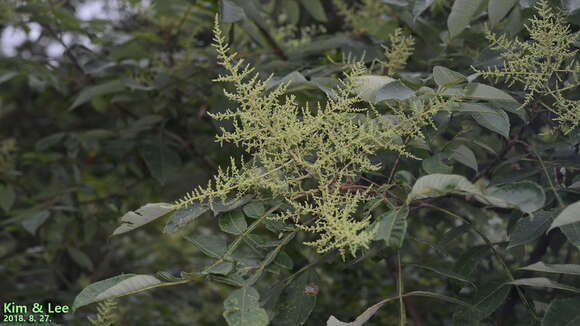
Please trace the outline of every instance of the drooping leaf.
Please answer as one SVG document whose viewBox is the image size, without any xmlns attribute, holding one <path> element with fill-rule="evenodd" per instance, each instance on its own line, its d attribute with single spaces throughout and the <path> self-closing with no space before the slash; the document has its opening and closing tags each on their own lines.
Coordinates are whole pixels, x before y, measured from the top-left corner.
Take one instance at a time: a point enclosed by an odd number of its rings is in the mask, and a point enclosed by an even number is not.
<svg viewBox="0 0 580 326">
<path fill-rule="evenodd" d="M 1 84 L 8 81 L 17 76 L 18 76 L 18 73 L 13 71 L 12 72 L 8 72 L 1 75 L 0 76 L 0 84 Z"/>
<path fill-rule="evenodd" d="M 496 109 L 490 108 L 496 112 L 492 113 L 480 113 L 478 112 L 472 113 L 472 117 L 477 123 L 486 128 L 501 135 L 507 139 L 509 139 L 510 126 L 509 119 L 508 115 L 502 109 Z"/>
<path fill-rule="evenodd" d="M 517 279 L 513 281 L 505 283 L 507 284 L 536 287 L 545 288 L 550 288 L 563 290 L 578 293 L 580 293 L 580 289 L 553 281 L 547 278 L 541 277 L 534 278 L 529 278 Z"/>
<path fill-rule="evenodd" d="M 503 284 L 498 286 L 482 286 L 478 291 L 472 307 L 459 311 L 453 315 L 453 325 L 472 325 L 492 314 L 495 310 L 503 304 L 510 290 L 510 287 Z"/>
<path fill-rule="evenodd" d="M 519 245 L 532 242 L 543 234 L 549 227 L 554 217 L 553 211 L 538 211 L 526 217 L 519 219 L 514 229 L 510 235 L 510 240 L 508 248 L 512 248 Z"/>
<path fill-rule="evenodd" d="M 166 208 L 170 204 L 164 203 L 150 203 L 143 206 L 135 211 L 130 211 L 121 217 L 120 221 L 121 225 L 115 229 L 112 235 L 113 236 L 125 233 L 133 230 L 164 216 L 173 211 L 172 209 Z"/>
<path fill-rule="evenodd" d="M 299 6 L 297 2 L 293 0 L 288 0 L 290 1 L 284 1 L 284 11 L 288 16 L 288 23 L 293 25 L 297 24 L 300 18 L 300 10 Z"/>
<path fill-rule="evenodd" d="M 13 205 L 16 197 L 15 194 L 13 187 L 10 185 L 1 185 L 0 183 L 0 206 L 4 211 L 5 212 L 9 212 Z"/>
<path fill-rule="evenodd" d="M 76 248 L 72 247 L 67 247 L 67 251 L 70 257 L 80 266 L 84 268 L 89 271 L 93 271 L 94 266 L 89 256 L 82 251 Z"/>
<path fill-rule="evenodd" d="M 268 324 L 269 320 L 267 313 L 259 304 L 259 293 L 252 287 L 243 287 L 236 290 L 228 296 L 224 302 L 224 311 L 223 315 L 229 326 L 265 326 Z"/>
<path fill-rule="evenodd" d="M 278 302 L 281 295 L 286 286 L 284 282 L 276 282 L 270 287 L 265 289 L 262 293 L 261 298 L 262 298 L 260 304 L 267 310 L 269 315 L 271 316 L 277 312 L 278 308 Z"/>
<path fill-rule="evenodd" d="M 169 282 L 165 282 L 152 275 L 140 274 L 124 274 L 94 283 L 86 287 L 78 294 L 73 303 L 73 310 L 74 310 L 92 303 L 140 292 L 150 289 L 158 287 L 175 285 L 187 282 L 188 281 Z"/>
<path fill-rule="evenodd" d="M 435 0 L 416 0 L 414 4 L 413 11 L 412 9 L 413 19 L 415 20 L 430 6 L 431 6 L 434 1 Z"/>
<path fill-rule="evenodd" d="M 324 9 L 320 0 L 300 0 L 301 3 L 311 16 L 320 22 L 327 22 L 327 17 Z"/>
<path fill-rule="evenodd" d="M 459 175 L 443 174 L 431 174 L 419 178 L 413 186 L 408 198 L 413 199 L 417 199 L 440 196 L 453 191 L 459 191 L 473 194 L 477 194 L 481 193 L 481 190 L 475 186 L 464 177 Z"/>
<path fill-rule="evenodd" d="M 433 69 L 433 77 L 437 85 L 441 87 L 446 87 L 455 85 L 460 83 L 467 82 L 466 77 L 462 74 L 454 71 L 442 66 L 435 66 Z"/>
<path fill-rule="evenodd" d="M 514 6 L 511 12 L 508 17 L 506 26 L 505 31 L 509 33 L 511 37 L 515 37 L 524 27 L 524 18 L 522 14 L 523 8 L 522 4 L 524 0 L 520 0 L 520 6 Z"/>
<path fill-rule="evenodd" d="M 566 0 L 565 3 L 566 13 L 569 17 L 570 16 L 580 13 L 580 4 L 578 1 L 574 0 Z"/>
<path fill-rule="evenodd" d="M 399 300 L 399 296 L 395 296 L 383 300 L 368 308 L 361 314 L 352 322 L 342 322 L 332 315 L 327 321 L 326 326 L 361 326 L 365 324 L 383 305 L 392 301 Z M 466 306 L 470 306 L 470 304 L 458 299 L 451 297 L 446 296 L 436 293 L 425 291 L 412 291 L 403 295 L 406 297 L 410 297 L 414 296 L 431 298 L 452 303 L 459 305 Z"/>
<path fill-rule="evenodd" d="M 504 18 L 512 7 L 516 4 L 518 0 L 489 0 L 488 5 L 488 11 L 489 19 L 491 27 L 495 26 L 498 23 Z"/>
<path fill-rule="evenodd" d="M 262 15 L 262 11 L 261 4 L 255 0 L 229 0 L 233 2 L 238 6 L 243 9 L 245 14 L 252 22 L 258 26 L 263 29 L 267 29 L 268 27 L 266 20 Z M 243 22 L 250 22 L 246 18 Z"/>
<path fill-rule="evenodd" d="M 197 203 L 196 203 L 182 207 L 178 209 L 170 216 L 168 221 L 164 229 L 164 233 L 170 234 L 176 232 L 180 228 L 192 221 L 209 210 L 209 206 L 205 204 Z"/>
<path fill-rule="evenodd" d="M 405 265 L 421 268 L 428 270 L 449 278 L 457 280 L 475 285 L 470 279 L 465 276 L 449 270 L 439 267 L 430 265 L 422 264 L 409 263 Z"/>
<path fill-rule="evenodd" d="M 247 228 L 247 223 L 245 219 L 244 214 L 239 210 L 234 210 L 223 215 L 219 217 L 219 226 L 222 231 L 230 234 L 239 235 L 243 233 Z"/>
<path fill-rule="evenodd" d="M 48 136 L 41 139 L 36 142 L 35 146 L 35 150 L 40 152 L 45 151 L 49 149 L 55 145 L 62 142 L 64 137 L 67 135 L 65 132 L 60 132 Z"/>
<path fill-rule="evenodd" d="M 230 0 L 220 0 L 219 5 L 220 3 L 220 7 L 221 21 L 224 23 L 232 23 L 240 21 L 244 19 L 246 15 L 243 9 L 239 6 Z"/>
<path fill-rule="evenodd" d="M 396 80 L 386 76 L 364 75 L 356 78 L 357 86 L 355 90 L 360 97 L 364 100 L 371 103 L 376 103 L 376 100 L 378 91 L 386 85 Z"/>
<path fill-rule="evenodd" d="M 318 277 L 312 269 L 308 269 L 293 280 L 290 284 L 283 292 L 278 302 L 279 315 L 275 318 L 285 325 L 303 325 L 307 320 L 316 304 L 316 300 L 318 292 L 318 287 L 320 286 Z"/>
<path fill-rule="evenodd" d="M 580 222 L 580 201 L 579 201 L 567 206 L 554 220 L 550 226 L 549 231 L 557 227 L 561 227 L 563 226 Z"/>
<path fill-rule="evenodd" d="M 555 299 L 551 301 L 547 308 L 542 321 L 541 326 L 576 326 L 580 325 L 580 309 L 578 309 L 580 306 L 580 299 L 576 298 L 569 298 L 567 299 Z"/>
<path fill-rule="evenodd" d="M 329 97 L 333 99 L 336 99 L 335 95 L 332 91 L 337 88 L 338 83 L 337 79 L 328 77 L 312 77 L 310 81 L 311 85 L 315 86 L 322 91 Z"/>
<path fill-rule="evenodd" d="M 488 192 L 489 195 L 499 198 L 501 198 L 505 201 L 518 207 L 522 212 L 531 213 L 543 207 L 545 203 L 545 194 L 541 186 L 531 181 L 522 181 L 514 183 L 507 184 Z"/>
<path fill-rule="evenodd" d="M 50 216 L 50 212 L 46 210 L 40 211 L 25 215 L 22 220 L 21 223 L 24 228 L 33 235 L 35 235 L 38 229 Z"/>
<path fill-rule="evenodd" d="M 73 103 L 69 108 L 70 111 L 85 103 L 88 102 L 95 97 L 109 94 L 119 92 L 125 89 L 125 83 L 121 80 L 113 80 L 95 86 L 91 86 L 86 88 L 81 91 Z"/>
<path fill-rule="evenodd" d="M 507 202 L 500 198 L 484 194 L 481 190 L 464 177 L 460 175 L 446 174 L 431 174 L 421 177 L 416 181 L 407 198 L 407 202 L 417 199 L 442 196 L 448 193 L 454 193 L 474 195 L 476 199 L 484 203 L 493 205 L 499 207 L 510 207 Z"/>
<path fill-rule="evenodd" d="M 451 158 L 464 165 L 468 167 L 469 167 L 477 172 L 478 171 L 478 167 L 477 160 L 474 153 L 468 147 L 464 145 L 460 145 L 460 146 L 455 149 L 454 149 L 453 153 L 450 158 Z"/>
<path fill-rule="evenodd" d="M 561 226 L 560 225 L 560 229 L 564 234 L 568 240 L 570 242 L 574 245 L 579 249 L 580 249 L 580 222 L 575 222 L 577 223 L 568 224 Z"/>
<path fill-rule="evenodd" d="M 144 144 L 140 151 L 141 156 L 145 162 L 151 174 L 161 185 L 165 185 L 169 177 L 175 173 L 177 169 L 181 167 L 181 158 L 178 153 L 164 144 L 159 143 L 157 144 Z"/>
<path fill-rule="evenodd" d="M 479 6 L 481 0 L 455 0 L 451 9 L 447 22 L 448 30 L 449 28 L 450 38 L 453 38 L 460 34 L 468 25 Z"/>
<path fill-rule="evenodd" d="M 545 264 L 542 262 L 537 262 L 527 266 L 525 266 L 518 269 L 533 271 L 551 273 L 565 274 L 576 275 L 580 275 L 580 265 L 574 264 Z"/>
<path fill-rule="evenodd" d="M 399 248 L 402 247 L 406 232 L 407 226 L 407 218 L 409 211 L 409 207 L 405 204 L 398 209 L 388 212 L 377 218 L 378 223 L 377 230 L 375 234 L 374 240 L 384 240 L 388 246 Z"/>
</svg>

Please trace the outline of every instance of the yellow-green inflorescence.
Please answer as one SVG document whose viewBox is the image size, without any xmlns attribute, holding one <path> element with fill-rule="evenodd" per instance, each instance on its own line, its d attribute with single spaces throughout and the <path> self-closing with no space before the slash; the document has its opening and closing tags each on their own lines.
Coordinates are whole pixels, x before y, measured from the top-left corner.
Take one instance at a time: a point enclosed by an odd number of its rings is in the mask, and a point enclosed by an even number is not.
<svg viewBox="0 0 580 326">
<path fill-rule="evenodd" d="M 484 70 L 474 69 L 486 78 L 504 79 L 510 86 L 517 82 L 523 84 L 523 89 L 526 94 L 523 106 L 530 104 L 538 96 L 550 96 L 553 103 L 538 102 L 556 116 L 555 120 L 560 123 L 560 128 L 566 135 L 580 124 L 580 101 L 566 98 L 564 92 L 578 87 L 579 83 L 580 65 L 574 60 L 578 51 L 573 45 L 578 35 L 571 33 L 570 26 L 566 24 L 562 12 L 553 10 L 547 0 L 541 0 L 536 5 L 537 13 L 525 27 L 529 35 L 529 40 L 524 41 L 508 39 L 505 35 L 498 36 L 492 33 L 488 33 L 487 37 L 494 49 L 502 51 L 501 55 L 505 62 L 503 67 Z M 571 76 L 570 80 L 566 80 L 567 76 Z"/>
<path fill-rule="evenodd" d="M 383 45 L 384 53 L 387 62 L 381 62 L 382 71 L 385 67 L 387 70 L 386 75 L 393 76 L 405 67 L 408 59 L 412 54 L 414 50 L 414 41 L 413 37 L 403 35 L 403 32 L 401 28 L 397 28 L 389 37 L 390 42 L 390 46 Z"/>
<path fill-rule="evenodd" d="M 236 60 L 236 54 L 231 54 L 216 18 L 214 40 L 219 64 L 228 72 L 214 81 L 233 83 L 233 90 L 224 92 L 226 97 L 238 105 L 221 113 L 212 113 L 211 117 L 217 120 L 229 119 L 233 121 L 232 131 L 222 129 L 216 141 L 235 143 L 251 155 L 253 159 L 237 164 L 232 157 L 230 167 L 225 170 L 220 169 L 208 186 L 196 189 L 175 204 L 175 208 L 206 201 L 210 203 L 217 198 L 240 198 L 249 193 L 260 194 L 266 197 L 283 198 L 289 206 L 269 218 L 283 220 L 291 220 L 301 229 L 317 234 L 318 238 L 305 244 L 314 247 L 320 254 L 337 248 L 343 257 L 347 250 L 354 256 L 359 248 L 367 248 L 374 235 L 375 230 L 371 229 L 371 216 L 357 217 L 357 211 L 368 198 L 369 189 L 360 190 L 355 187 L 344 187 L 345 181 L 354 178 L 357 174 L 379 170 L 382 166 L 371 161 L 371 157 L 379 150 L 391 150 L 409 156 L 401 143 L 396 141 L 400 137 L 419 137 L 423 126 L 431 123 L 430 115 L 440 109 L 442 105 L 412 105 L 410 110 L 401 110 L 393 115 L 381 116 L 375 108 L 363 108 L 359 105 L 362 100 L 356 93 L 357 78 L 367 72 L 363 62 L 354 63 L 332 96 L 323 104 L 313 107 L 299 105 L 293 95 L 284 95 L 289 83 L 280 85 L 270 92 L 265 91 L 270 78 L 262 81 L 243 60 Z"/>
</svg>

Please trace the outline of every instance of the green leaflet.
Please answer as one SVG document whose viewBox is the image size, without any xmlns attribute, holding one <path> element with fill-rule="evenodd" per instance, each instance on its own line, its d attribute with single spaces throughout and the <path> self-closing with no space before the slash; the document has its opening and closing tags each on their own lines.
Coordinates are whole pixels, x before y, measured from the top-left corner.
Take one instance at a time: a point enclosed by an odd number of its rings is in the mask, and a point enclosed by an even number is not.
<svg viewBox="0 0 580 326">
<path fill-rule="evenodd" d="M 488 7 L 488 11 L 489 19 L 491 27 L 499 23 L 501 19 L 505 17 L 509 11 L 519 0 L 489 0 Z"/>
<path fill-rule="evenodd" d="M 377 102 L 377 95 L 380 89 L 396 80 L 392 78 L 386 76 L 364 75 L 356 78 L 358 84 L 356 90 L 359 96 L 364 100 L 373 104 Z"/>
<path fill-rule="evenodd" d="M 541 326 L 575 326 L 580 325 L 580 311 L 578 308 L 580 305 L 580 299 L 572 298 L 567 299 L 555 299 L 551 301 L 546 310 L 546 312 L 542 320 Z"/>
<path fill-rule="evenodd" d="M 332 316 L 328 319 L 326 326 L 363 326 L 384 304 L 400 299 L 397 295 L 396 297 L 390 297 L 383 300 L 368 308 L 361 314 L 352 322 L 348 323 L 340 321 L 336 317 Z M 401 296 L 406 297 L 410 297 L 414 296 L 430 298 L 457 304 L 457 305 L 470 306 L 470 304 L 458 299 L 451 297 L 446 296 L 431 292 L 423 291 L 412 291 Z"/>
<path fill-rule="evenodd" d="M 25 214 L 22 218 L 21 223 L 22 225 L 30 234 L 35 235 L 39 227 L 45 223 L 50 216 L 50 212 L 46 210 L 30 213 Z"/>
<path fill-rule="evenodd" d="M 543 277 L 538 277 L 534 278 L 517 279 L 513 281 L 505 283 L 508 284 L 526 286 L 544 288 L 560 289 L 561 290 L 568 291 L 580 294 L 580 289 L 575 287 L 559 283 Z"/>
<path fill-rule="evenodd" d="M 545 264 L 542 262 L 538 262 L 533 264 L 519 268 L 519 269 L 539 272 L 554 273 L 574 275 L 580 275 L 580 265 L 572 264 Z"/>
<path fill-rule="evenodd" d="M 560 228 L 570 242 L 578 248 L 580 249 L 580 222 L 576 222 L 578 223 L 568 224 L 560 227 Z"/>
<path fill-rule="evenodd" d="M 314 270 L 310 269 L 301 274 L 291 282 L 289 286 L 284 290 L 279 300 L 279 313 L 276 319 L 286 325 L 303 325 L 307 320 L 315 306 L 318 292 L 318 288 L 320 281 Z"/>
<path fill-rule="evenodd" d="M 265 310 L 259 306 L 259 293 L 252 287 L 243 287 L 236 290 L 229 295 L 224 302 L 224 311 L 223 316 L 228 324 L 231 326 L 266 326 L 270 320 Z"/>
<path fill-rule="evenodd" d="M 454 193 L 465 194 L 475 196 L 475 198 L 484 203 L 500 207 L 509 207 L 508 203 L 502 199 L 487 195 L 463 176 L 450 174 L 430 174 L 417 179 L 407 198 L 407 202 L 417 199 L 442 196 L 448 193 Z"/>
<path fill-rule="evenodd" d="M 544 206 L 545 194 L 540 186 L 530 181 L 525 181 L 504 185 L 500 187 L 493 187 L 483 190 L 477 187 L 464 177 L 459 175 L 447 174 L 431 174 L 422 177 L 417 180 L 407 198 L 407 202 L 417 199 L 442 196 L 448 193 L 455 193 L 474 196 L 480 202 L 498 207 L 506 208 L 511 207 L 517 208 L 524 212 L 530 213 Z"/>
<path fill-rule="evenodd" d="M 193 237 L 185 237 L 190 241 L 205 254 L 210 257 L 217 258 L 219 259 L 225 255 L 227 248 L 227 244 L 225 239 L 216 235 L 201 235 Z"/>
<path fill-rule="evenodd" d="M 472 17 L 480 5 L 481 0 L 456 0 L 453 4 L 452 8 L 447 21 L 447 25 L 450 33 L 450 38 L 453 38 L 459 35 L 468 25 Z"/>
<path fill-rule="evenodd" d="M 121 225 L 114 230 L 112 236 L 122 234 L 133 230 L 151 222 L 168 214 L 174 210 L 167 207 L 171 204 L 163 203 L 149 203 L 135 211 L 131 211 L 122 216 L 120 221 Z"/>
<path fill-rule="evenodd" d="M 13 187 L 9 185 L 4 185 L 0 184 L 0 206 L 4 211 L 5 212 L 9 212 L 13 205 L 15 201 L 16 197 L 15 192 Z"/>
<path fill-rule="evenodd" d="M 498 188 L 493 189 L 486 192 L 491 196 L 501 198 L 507 202 L 520 208 L 523 212 L 530 213 L 538 210 L 544 206 L 546 197 L 543 188 L 536 183 L 529 181 L 523 181 L 504 185 Z"/>
<path fill-rule="evenodd" d="M 192 221 L 206 212 L 209 211 L 209 205 L 199 203 L 195 203 L 190 205 L 177 209 L 170 217 L 164 229 L 164 233 L 170 234 L 176 232 L 180 228 Z"/>
<path fill-rule="evenodd" d="M 477 294 L 472 306 L 458 312 L 453 315 L 453 325 L 459 326 L 468 325 L 472 325 L 492 314 L 505 300 L 510 290 L 510 286 L 502 285 L 495 287 L 490 285 L 483 287 L 478 290 Z"/>
<path fill-rule="evenodd" d="M 93 263 L 89 256 L 82 251 L 76 248 L 72 247 L 67 247 L 67 251 L 70 257 L 80 266 L 89 271 L 93 271 L 94 267 Z"/>
<path fill-rule="evenodd" d="M 492 112 L 475 112 L 471 114 L 473 118 L 477 123 L 486 128 L 503 136 L 504 138 L 509 139 L 510 125 L 509 118 L 506 112 L 500 109 L 489 107 Z M 462 106 L 468 105 L 468 103 L 463 103 Z"/>
<path fill-rule="evenodd" d="M 73 103 L 69 108 L 69 110 L 73 110 L 79 106 L 85 103 L 98 96 L 114 93 L 122 91 L 125 87 L 125 82 L 122 80 L 111 80 L 113 81 L 106 82 L 99 85 L 87 87 L 81 91 Z"/>
<path fill-rule="evenodd" d="M 407 226 L 407 218 L 409 211 L 409 207 L 405 204 L 398 209 L 386 213 L 377 218 L 378 222 L 376 226 L 376 230 L 374 240 L 383 240 L 390 246 L 398 248 L 401 248 L 405 237 Z"/>
<path fill-rule="evenodd" d="M 435 66 L 433 69 L 433 76 L 434 80 L 438 86 L 443 87 L 451 86 L 456 85 L 460 83 L 467 82 L 466 77 L 462 74 L 442 66 Z"/>
<path fill-rule="evenodd" d="M 221 19 L 223 23 L 232 23 L 240 21 L 246 17 L 244 10 L 240 7 L 234 2 L 230 0 L 220 0 L 219 4 L 220 4 Z"/>
<path fill-rule="evenodd" d="M 174 175 L 177 170 L 182 166 L 182 160 L 178 153 L 166 145 L 161 143 L 153 143 L 151 144 L 146 144 L 141 147 L 140 152 L 141 156 L 145 162 L 151 174 L 161 185 L 165 185 L 170 177 Z"/>
<path fill-rule="evenodd" d="M 433 0 L 416 0 L 414 3 L 413 11 L 412 9 L 413 19 L 415 20 L 435 1 Z"/>
<path fill-rule="evenodd" d="M 580 200 L 568 206 L 556 217 L 550 226 L 549 231 L 554 228 L 572 224 L 580 222 Z"/>
<path fill-rule="evenodd" d="M 265 214 L 265 205 L 259 202 L 250 202 L 243 207 L 243 211 L 246 216 L 250 218 L 258 218 Z"/>
<path fill-rule="evenodd" d="M 554 217 L 554 213 L 551 211 L 538 211 L 530 215 L 519 219 L 514 229 L 511 233 L 508 248 L 511 248 L 523 244 L 532 242 L 543 234 L 549 227 Z"/>
<path fill-rule="evenodd" d="M 72 308 L 74 310 L 92 303 L 140 292 L 157 287 L 168 286 L 180 284 L 188 282 L 189 281 L 183 280 L 172 282 L 161 281 L 158 277 L 152 275 L 138 274 L 124 274 L 94 283 L 83 289 L 74 300 Z"/>
<path fill-rule="evenodd" d="M 451 154 L 451 158 L 464 165 L 468 167 L 469 167 L 477 172 L 478 171 L 478 167 L 477 160 L 473 151 L 466 146 L 464 145 L 460 145 L 459 147 L 455 148 L 452 155 Z"/>
<path fill-rule="evenodd" d="M 300 0 L 301 3 L 312 17 L 321 22 L 325 22 L 327 21 L 327 17 L 324 9 L 320 0 Z"/>
<path fill-rule="evenodd" d="M 239 210 L 235 210 L 222 215 L 219 218 L 219 226 L 222 231 L 228 233 L 235 235 L 239 235 L 243 233 L 247 228 L 247 223 L 245 219 L 244 214 Z"/>
</svg>

